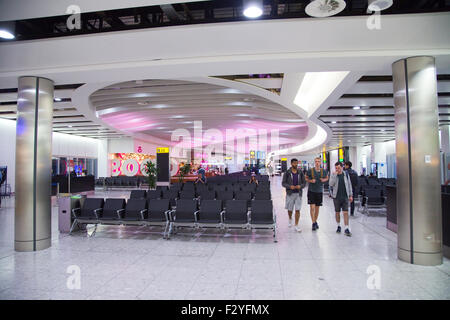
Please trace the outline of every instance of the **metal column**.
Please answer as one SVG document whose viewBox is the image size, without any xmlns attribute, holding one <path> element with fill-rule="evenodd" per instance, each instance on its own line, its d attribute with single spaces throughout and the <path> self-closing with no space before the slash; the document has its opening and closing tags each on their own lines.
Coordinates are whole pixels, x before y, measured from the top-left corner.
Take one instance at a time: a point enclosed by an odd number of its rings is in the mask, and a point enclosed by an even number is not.
<svg viewBox="0 0 450 320">
<path fill-rule="evenodd" d="M 398 259 L 414 264 L 425 265 L 437 265 L 442 264 L 442 221 L 440 179 L 440 153 L 439 148 L 438 123 L 437 79 L 436 74 L 435 61 L 434 57 L 412 57 L 398 61 L 393 64 L 393 74 L 396 144 L 397 174 L 397 212 L 398 234 Z"/>
<path fill-rule="evenodd" d="M 52 81 L 44 78 L 27 76 L 19 78 L 16 132 L 15 216 L 15 251 L 33 251 L 45 249 L 51 246 L 51 180 L 52 132 L 54 85 Z"/>
</svg>

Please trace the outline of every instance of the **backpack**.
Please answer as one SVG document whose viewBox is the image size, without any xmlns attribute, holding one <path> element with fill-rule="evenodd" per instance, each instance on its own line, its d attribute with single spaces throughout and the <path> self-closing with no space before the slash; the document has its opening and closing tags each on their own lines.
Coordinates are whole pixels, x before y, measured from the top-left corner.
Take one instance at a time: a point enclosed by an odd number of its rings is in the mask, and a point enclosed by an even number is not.
<svg viewBox="0 0 450 320">
<path fill-rule="evenodd" d="M 311 176 L 313 180 L 314 178 L 314 172 L 315 172 L 314 168 L 311 168 Z M 324 169 L 320 168 L 320 178 L 323 178 L 323 170 Z"/>
</svg>

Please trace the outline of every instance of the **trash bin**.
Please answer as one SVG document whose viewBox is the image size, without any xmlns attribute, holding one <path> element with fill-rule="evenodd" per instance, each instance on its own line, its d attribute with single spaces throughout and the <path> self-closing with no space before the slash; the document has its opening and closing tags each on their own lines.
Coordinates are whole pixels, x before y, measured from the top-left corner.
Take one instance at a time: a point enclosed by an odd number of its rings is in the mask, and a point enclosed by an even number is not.
<svg viewBox="0 0 450 320">
<path fill-rule="evenodd" d="M 58 214 L 58 222 L 59 232 L 64 233 L 68 233 L 74 220 L 72 214 L 72 209 L 81 207 L 83 205 L 86 195 L 77 195 L 66 193 L 62 193 L 64 194 L 59 194 L 58 201 L 58 207 L 59 205 Z M 75 231 L 79 229 L 76 226 L 74 230 Z"/>
</svg>

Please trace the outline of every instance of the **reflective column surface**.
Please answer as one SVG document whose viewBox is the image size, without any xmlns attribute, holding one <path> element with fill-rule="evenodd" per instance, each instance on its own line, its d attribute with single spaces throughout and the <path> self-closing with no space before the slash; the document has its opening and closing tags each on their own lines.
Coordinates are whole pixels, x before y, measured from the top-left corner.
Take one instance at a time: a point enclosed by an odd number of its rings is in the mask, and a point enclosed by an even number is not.
<svg viewBox="0 0 450 320">
<path fill-rule="evenodd" d="M 51 244 L 51 165 L 52 143 L 53 99 L 54 86 L 52 80 L 36 77 L 20 77 L 19 82 L 16 133 L 16 138 L 15 215 L 15 251 L 34 251 L 48 248 Z"/>
<path fill-rule="evenodd" d="M 437 81 L 434 57 L 413 57 L 393 63 L 393 73 L 396 141 L 397 175 L 398 254 L 400 259 L 413 264 L 426 265 L 437 265 L 442 264 L 442 222 L 440 176 L 440 159 L 438 121 Z"/>
</svg>

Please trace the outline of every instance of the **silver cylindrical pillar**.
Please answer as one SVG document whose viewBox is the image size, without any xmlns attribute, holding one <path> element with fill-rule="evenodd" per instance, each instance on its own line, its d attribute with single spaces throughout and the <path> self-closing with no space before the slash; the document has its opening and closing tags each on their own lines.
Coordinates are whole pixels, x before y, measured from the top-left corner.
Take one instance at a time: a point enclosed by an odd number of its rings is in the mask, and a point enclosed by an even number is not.
<svg viewBox="0 0 450 320">
<path fill-rule="evenodd" d="M 52 81 L 44 78 L 28 77 L 19 77 L 17 111 L 16 137 L 15 204 L 15 251 L 33 251 L 45 249 L 51 246 L 51 173 L 53 108 L 54 86 Z"/>
<path fill-rule="evenodd" d="M 397 212 L 398 234 L 398 259 L 414 264 L 423 265 L 438 265 L 443 263 L 442 250 L 442 222 L 440 176 L 440 152 L 439 147 L 437 81 L 434 57 L 412 57 L 398 61 L 393 64 L 393 75 L 395 118 L 397 172 Z"/>
</svg>

